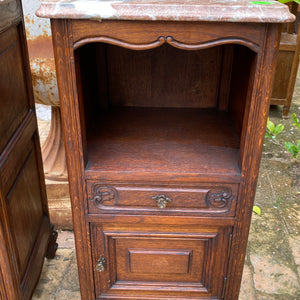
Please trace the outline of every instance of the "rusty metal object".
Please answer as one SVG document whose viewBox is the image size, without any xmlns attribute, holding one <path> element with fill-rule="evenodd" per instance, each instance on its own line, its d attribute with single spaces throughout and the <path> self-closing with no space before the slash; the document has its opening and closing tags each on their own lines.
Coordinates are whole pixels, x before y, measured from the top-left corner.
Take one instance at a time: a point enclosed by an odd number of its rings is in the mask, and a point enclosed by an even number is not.
<svg viewBox="0 0 300 300">
<path fill-rule="evenodd" d="M 57 86 L 55 65 L 51 33 L 49 20 L 36 17 L 35 13 L 41 4 L 41 0 L 22 0 L 25 22 L 27 39 L 34 92 L 35 102 L 38 103 L 51 106 L 51 125 L 49 134 L 42 146 L 42 152 L 48 200 L 49 211 L 52 222 L 57 228 L 68 229 L 72 229 L 72 218 L 68 184 L 64 144 L 62 134 L 58 91 Z"/>
<path fill-rule="evenodd" d="M 62 136 L 59 103 L 59 99 L 57 86 L 55 64 L 52 44 L 52 40 L 49 20 L 39 18 L 35 15 L 35 11 L 39 8 L 41 0 L 23 0 L 23 9 L 24 13 L 27 39 L 34 92 L 35 102 L 46 105 L 52 105 L 52 116 L 50 132 L 42 148 L 45 176 L 48 179 L 60 181 L 67 181 L 67 172 L 64 145 Z"/>
<path fill-rule="evenodd" d="M 52 44 L 52 40 L 49 20 L 39 18 L 35 15 L 35 11 L 40 7 L 40 0 L 23 0 L 23 7 L 25 22 L 27 41 L 31 68 L 35 99 L 36 102 L 47 105 L 59 106 L 59 100 L 57 87 L 55 66 L 53 49 Z"/>
<path fill-rule="evenodd" d="M 42 152 L 44 167 L 45 178 L 55 181 L 67 181 L 67 172 L 65 151 L 63 138 L 62 134 L 61 123 L 60 108 L 52 105 L 51 114 L 51 125 L 50 129 L 49 134 L 45 142 L 42 146 Z"/>
</svg>

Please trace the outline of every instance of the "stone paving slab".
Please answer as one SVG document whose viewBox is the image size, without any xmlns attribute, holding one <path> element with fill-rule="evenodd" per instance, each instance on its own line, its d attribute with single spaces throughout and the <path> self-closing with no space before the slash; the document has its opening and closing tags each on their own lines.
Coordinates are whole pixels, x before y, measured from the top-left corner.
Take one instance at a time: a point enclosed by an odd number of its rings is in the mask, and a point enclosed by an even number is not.
<svg viewBox="0 0 300 300">
<path fill-rule="evenodd" d="M 59 248 L 54 259 L 45 259 L 45 261 L 40 280 L 32 299 L 35 300 L 66 300 L 73 299 L 71 300 L 81 299 L 80 297 L 78 277 L 76 260 L 74 238 L 73 232 L 69 231 L 60 231 L 58 237 Z"/>
</svg>

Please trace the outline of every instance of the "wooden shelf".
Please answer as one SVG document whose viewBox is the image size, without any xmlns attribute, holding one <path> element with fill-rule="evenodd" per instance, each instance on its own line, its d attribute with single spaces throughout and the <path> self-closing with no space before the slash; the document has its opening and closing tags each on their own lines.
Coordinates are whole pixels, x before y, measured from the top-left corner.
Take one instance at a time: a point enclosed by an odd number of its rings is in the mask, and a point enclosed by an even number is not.
<svg viewBox="0 0 300 300">
<path fill-rule="evenodd" d="M 107 111 L 99 116 L 99 122 L 92 134 L 87 137 L 88 161 L 85 174 L 88 179 L 94 177 L 106 179 L 117 179 L 118 175 L 122 175 L 122 181 L 128 173 L 130 180 L 144 180 L 148 178 L 152 180 L 184 178 L 194 181 L 198 179 L 210 181 L 217 180 L 236 182 L 240 181 L 240 171 L 238 166 L 239 142 L 227 113 L 212 109 L 208 109 L 132 108 L 120 108 Z"/>
</svg>

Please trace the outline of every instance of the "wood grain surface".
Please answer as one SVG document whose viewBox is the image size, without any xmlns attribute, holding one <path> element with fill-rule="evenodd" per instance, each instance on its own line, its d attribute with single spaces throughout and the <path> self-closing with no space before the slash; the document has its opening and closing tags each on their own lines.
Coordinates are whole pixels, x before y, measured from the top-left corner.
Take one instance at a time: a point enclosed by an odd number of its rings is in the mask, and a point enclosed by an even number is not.
<svg viewBox="0 0 300 300">
<path fill-rule="evenodd" d="M 50 225 L 39 140 L 37 130 L 37 123 L 35 114 L 34 103 L 26 41 L 20 1 L 11 0 L 0 3 L 0 136 L 0 279 L 0 298 L 7 300 L 30 300 L 39 278 L 47 249 L 50 232 Z"/>
<path fill-rule="evenodd" d="M 91 20 L 55 20 L 52 23 L 69 176 L 81 293 L 82 299 L 216 299 L 237 300 L 240 286 L 267 116 L 272 79 L 279 40 L 280 25 L 270 24 L 190 22 L 106 21 L 98 22 Z M 230 208 L 222 211 L 209 205 L 223 205 L 227 200 L 230 189 L 233 197 Z M 157 198 L 167 201 L 165 208 L 157 207 Z"/>
</svg>

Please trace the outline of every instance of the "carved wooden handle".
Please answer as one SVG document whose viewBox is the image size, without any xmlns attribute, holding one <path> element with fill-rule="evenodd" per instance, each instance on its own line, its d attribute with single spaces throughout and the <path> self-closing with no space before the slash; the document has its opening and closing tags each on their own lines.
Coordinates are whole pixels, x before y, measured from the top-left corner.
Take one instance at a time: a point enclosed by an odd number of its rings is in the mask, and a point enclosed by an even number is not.
<svg viewBox="0 0 300 300">
<path fill-rule="evenodd" d="M 162 209 L 166 208 L 166 207 L 169 201 L 170 203 L 172 200 L 168 198 L 164 195 L 159 195 L 157 196 L 152 197 L 152 199 L 156 200 L 158 207 Z"/>
<path fill-rule="evenodd" d="M 98 272 L 103 272 L 105 269 L 106 260 L 105 259 L 101 254 L 97 262 L 96 269 Z"/>
</svg>

